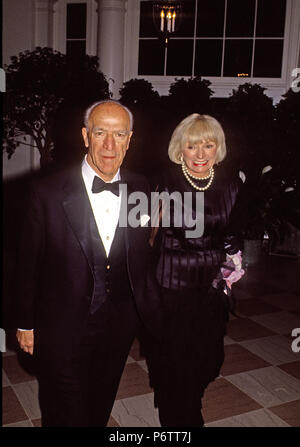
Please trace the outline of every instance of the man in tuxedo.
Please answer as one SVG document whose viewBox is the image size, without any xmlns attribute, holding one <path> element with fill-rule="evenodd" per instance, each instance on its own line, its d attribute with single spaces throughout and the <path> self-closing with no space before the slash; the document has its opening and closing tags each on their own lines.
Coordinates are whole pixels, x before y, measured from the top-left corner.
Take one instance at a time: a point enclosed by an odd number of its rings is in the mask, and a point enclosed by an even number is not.
<svg viewBox="0 0 300 447">
<path fill-rule="evenodd" d="M 85 124 L 82 133 L 87 153 L 81 165 L 36 181 L 32 184 L 21 239 L 16 281 L 18 305 L 17 320 L 17 338 L 22 349 L 36 358 L 39 395 L 43 426 L 106 426 L 115 398 L 122 373 L 132 342 L 141 329 L 154 340 L 159 327 L 156 319 L 159 313 L 155 294 L 145 294 L 145 287 L 149 287 L 149 226 L 123 227 L 118 223 L 122 201 L 127 199 L 119 189 L 119 182 L 126 184 L 128 193 L 139 191 L 149 194 L 148 185 L 144 177 L 131 173 L 121 167 L 132 135 L 132 117 L 129 110 L 116 101 L 104 101 L 93 105 L 86 111 Z"/>
</svg>

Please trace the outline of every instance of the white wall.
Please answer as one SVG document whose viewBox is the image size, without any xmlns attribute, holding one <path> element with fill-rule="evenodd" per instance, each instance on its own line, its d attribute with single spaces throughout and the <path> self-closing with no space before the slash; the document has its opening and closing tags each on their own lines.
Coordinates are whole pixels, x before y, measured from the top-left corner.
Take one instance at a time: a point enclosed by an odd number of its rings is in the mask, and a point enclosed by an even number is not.
<svg viewBox="0 0 300 447">
<path fill-rule="evenodd" d="M 33 35 L 34 24 L 33 21 L 33 0 L 3 0 L 3 60 L 4 64 L 10 63 L 10 56 L 16 55 L 21 51 L 32 49 L 34 36 Z"/>
<path fill-rule="evenodd" d="M 11 56 L 18 55 L 19 52 L 26 50 L 32 50 L 34 47 L 34 16 L 33 12 L 34 0 L 3 0 L 3 64 L 9 64 Z M 6 179 L 18 176 L 29 171 L 38 164 L 39 157 L 37 151 L 25 145 L 18 147 L 10 160 L 8 160 L 7 154 L 3 154 L 3 178 Z"/>
</svg>

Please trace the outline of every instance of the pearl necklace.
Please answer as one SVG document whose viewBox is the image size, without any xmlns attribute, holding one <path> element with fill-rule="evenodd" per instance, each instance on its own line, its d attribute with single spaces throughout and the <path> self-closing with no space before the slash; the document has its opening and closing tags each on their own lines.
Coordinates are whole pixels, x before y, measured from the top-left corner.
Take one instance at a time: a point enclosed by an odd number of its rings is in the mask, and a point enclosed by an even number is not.
<svg viewBox="0 0 300 447">
<path fill-rule="evenodd" d="M 190 184 L 196 189 L 200 191 L 204 191 L 208 189 L 211 185 L 214 177 L 214 171 L 213 167 L 210 168 L 210 172 L 208 176 L 201 178 L 194 176 L 188 172 L 188 170 L 183 160 L 182 165 L 182 170 L 185 177 Z M 204 187 L 200 187 L 194 183 L 191 179 L 191 177 L 194 179 L 201 180 L 210 179 L 206 186 Z"/>
</svg>

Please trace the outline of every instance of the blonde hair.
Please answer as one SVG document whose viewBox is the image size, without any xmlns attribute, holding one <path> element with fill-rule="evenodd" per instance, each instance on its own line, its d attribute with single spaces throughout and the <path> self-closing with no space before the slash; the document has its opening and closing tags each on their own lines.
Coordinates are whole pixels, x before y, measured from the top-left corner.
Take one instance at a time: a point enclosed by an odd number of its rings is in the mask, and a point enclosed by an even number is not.
<svg viewBox="0 0 300 447">
<path fill-rule="evenodd" d="M 222 162 L 226 155 L 226 145 L 224 132 L 219 122 L 214 118 L 208 115 L 202 115 L 195 113 L 188 116 L 180 122 L 173 132 L 168 149 L 168 154 L 171 161 L 177 164 L 181 164 L 182 150 L 184 146 L 188 141 L 191 144 L 201 141 L 211 141 L 215 143 L 217 147 L 217 152 L 216 163 Z"/>
</svg>

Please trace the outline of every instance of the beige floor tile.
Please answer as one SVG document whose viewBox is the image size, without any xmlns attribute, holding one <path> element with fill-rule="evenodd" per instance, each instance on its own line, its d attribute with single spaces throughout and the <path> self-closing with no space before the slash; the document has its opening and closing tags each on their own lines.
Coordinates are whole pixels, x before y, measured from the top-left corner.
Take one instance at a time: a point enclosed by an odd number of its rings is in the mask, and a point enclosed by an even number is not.
<svg viewBox="0 0 300 447">
<path fill-rule="evenodd" d="M 10 384 L 10 382 L 4 370 L 2 368 L 2 387 L 9 386 Z"/>
<path fill-rule="evenodd" d="M 202 401 L 203 407 L 203 416 L 205 424 L 214 421 L 234 416 L 259 409 L 261 408 L 261 405 L 224 378 L 218 378 L 207 387 Z"/>
<path fill-rule="evenodd" d="M 136 361 L 130 356 L 128 356 L 127 359 L 126 364 L 133 363 Z"/>
<path fill-rule="evenodd" d="M 300 309 L 300 300 L 299 295 L 294 294 L 290 293 L 282 293 L 278 294 L 264 295 L 260 299 L 269 304 L 280 308 L 287 311 Z"/>
<path fill-rule="evenodd" d="M 239 287 L 237 285 L 234 289 L 234 293 L 238 303 L 242 300 L 247 300 L 251 298 L 251 294 L 247 293 L 247 290 L 237 288 Z"/>
<path fill-rule="evenodd" d="M 290 426 L 295 427 L 300 427 L 300 400 L 296 401 L 283 404 L 269 409 L 272 412 L 287 422 Z"/>
<path fill-rule="evenodd" d="M 111 415 L 107 424 L 107 427 L 119 427 L 119 425 L 116 421 Z"/>
<path fill-rule="evenodd" d="M 280 365 L 278 367 L 287 373 L 291 375 L 300 381 L 300 358 L 299 361 L 289 363 Z"/>
<path fill-rule="evenodd" d="M 250 316 L 257 315 L 274 312 L 277 312 L 281 310 L 280 308 L 276 307 L 271 303 L 266 302 L 259 298 L 249 298 L 251 299 L 238 300 L 237 305 L 237 313 L 246 316 Z"/>
<path fill-rule="evenodd" d="M 153 393 L 144 395 L 136 396 L 120 400 L 115 402 L 112 412 L 112 415 L 116 422 L 122 427 L 160 427 L 158 416 L 158 411 L 154 408 L 153 399 Z"/>
<path fill-rule="evenodd" d="M 141 360 L 137 362 L 138 366 L 139 364 L 141 368 L 142 367 L 148 374 L 148 369 L 147 365 L 146 360 Z"/>
<path fill-rule="evenodd" d="M 250 271 L 246 271 L 246 273 L 241 280 L 237 284 L 237 288 L 236 286 L 237 291 L 236 293 L 238 298 L 241 291 L 245 294 L 251 297 L 260 297 L 264 295 L 274 294 L 283 292 L 285 288 L 281 288 L 268 282 L 263 272 L 256 270 L 253 273 L 253 277 L 251 278 L 252 275 Z M 261 276 L 261 278 L 258 277 Z"/>
<path fill-rule="evenodd" d="M 276 367 L 267 367 L 226 377 L 226 379 L 253 399 L 266 408 L 295 400 L 300 398 L 300 383 L 298 380 Z"/>
<path fill-rule="evenodd" d="M 19 384 L 13 386 L 14 390 L 18 397 L 18 398 L 27 414 L 30 419 L 37 419 L 41 417 L 41 415 L 38 400 L 38 386 L 37 381 L 32 381 L 30 382 L 26 382 Z"/>
<path fill-rule="evenodd" d="M 234 320 L 230 320 L 227 326 L 227 335 L 232 339 L 236 341 L 241 341 L 256 338 L 264 337 L 274 335 L 274 332 L 262 325 L 257 323 L 249 318 L 237 318 Z"/>
<path fill-rule="evenodd" d="M 245 371 L 252 370 L 258 368 L 263 368 L 271 365 L 264 360 L 252 353 L 248 350 L 238 344 L 233 344 L 225 346 L 225 360 L 222 366 L 221 371 L 222 376 L 225 376 L 240 373 Z"/>
<path fill-rule="evenodd" d="M 33 426 L 36 427 L 41 427 L 41 420 L 40 418 L 38 419 L 33 419 L 32 422 Z"/>
<path fill-rule="evenodd" d="M 144 357 L 141 353 L 140 344 L 139 340 L 135 338 L 132 345 L 129 353 L 132 358 L 137 361 L 140 360 L 144 359 Z"/>
<path fill-rule="evenodd" d="M 18 358 L 14 355 L 15 356 L 7 356 L 3 358 L 3 368 L 7 375 L 7 376 L 12 384 L 22 383 L 23 382 L 28 381 L 32 381 L 35 377 L 26 370 L 23 367 L 20 363 Z"/>
<path fill-rule="evenodd" d="M 148 375 L 145 370 L 141 367 L 135 362 L 125 365 L 125 366 L 121 379 L 116 399 L 123 399 L 128 397 L 146 394 L 153 392 L 149 385 L 149 379 Z"/>
<path fill-rule="evenodd" d="M 3 425 L 11 424 L 14 423 L 26 420 L 28 417 L 11 386 L 2 388 L 2 421 Z"/>
<path fill-rule="evenodd" d="M 267 314 L 250 317 L 253 321 L 279 334 L 291 333 L 292 329 L 300 327 L 300 317 L 298 317 L 293 314 L 286 311 L 281 311 L 283 312 L 278 312 Z"/>
<path fill-rule="evenodd" d="M 267 409 L 261 409 L 254 411 L 231 417 L 232 418 L 223 419 L 213 422 L 206 424 L 205 423 L 206 427 L 289 427 L 290 425 L 279 417 L 274 414 Z"/>
<path fill-rule="evenodd" d="M 278 365 L 282 363 L 286 363 L 295 361 L 299 358 L 299 354 L 293 352 L 291 348 L 291 341 L 286 337 L 279 335 L 276 335 L 268 337 L 252 340 L 248 340 L 238 343 L 245 348 L 273 365 Z"/>
<path fill-rule="evenodd" d="M 230 345 L 236 343 L 235 341 L 230 338 L 230 337 L 226 335 L 224 338 L 224 346 Z"/>
<path fill-rule="evenodd" d="M 34 426 L 30 420 L 28 420 L 30 419 L 26 420 L 15 423 L 8 424 L 3 427 L 32 427 Z"/>
</svg>

